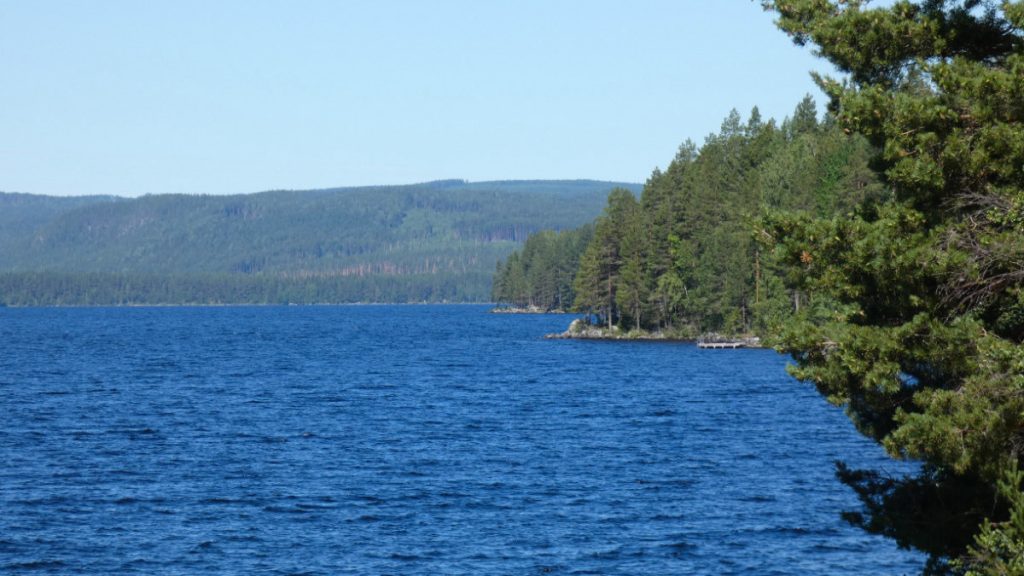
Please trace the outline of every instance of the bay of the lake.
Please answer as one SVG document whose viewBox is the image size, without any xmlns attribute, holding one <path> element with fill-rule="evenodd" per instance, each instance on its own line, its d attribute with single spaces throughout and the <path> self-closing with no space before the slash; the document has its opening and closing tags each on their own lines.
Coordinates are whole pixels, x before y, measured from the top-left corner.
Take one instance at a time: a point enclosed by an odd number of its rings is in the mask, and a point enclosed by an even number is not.
<svg viewBox="0 0 1024 576">
<path fill-rule="evenodd" d="M 769 350 L 699 351 L 693 344 L 543 340 L 543 334 L 564 330 L 571 316 L 490 315 L 485 306 L 345 306 L 307 307 L 0 309 L 0 574 L 744 574 L 900 574 L 920 572 L 924 558 L 843 522 L 841 512 L 860 509 L 855 495 L 834 477 L 835 460 L 900 474 L 908 469 L 856 432 L 843 413 L 785 372 L 787 359 Z"/>
</svg>

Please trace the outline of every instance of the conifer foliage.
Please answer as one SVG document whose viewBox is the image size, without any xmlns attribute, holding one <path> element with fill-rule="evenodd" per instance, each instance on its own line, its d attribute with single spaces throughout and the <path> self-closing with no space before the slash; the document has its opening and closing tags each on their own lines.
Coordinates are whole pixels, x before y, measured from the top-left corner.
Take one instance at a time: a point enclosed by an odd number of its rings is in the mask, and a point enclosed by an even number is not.
<svg viewBox="0 0 1024 576">
<path fill-rule="evenodd" d="M 492 300 L 523 309 L 537 309 L 543 311 L 563 311 L 568 309 L 574 300 L 573 279 L 582 253 L 593 235 L 593 226 L 588 224 L 580 228 L 556 232 L 549 230 L 541 231 L 528 237 L 521 251 L 514 252 L 507 259 L 498 262 L 492 286 Z"/>
<path fill-rule="evenodd" d="M 621 188 L 610 193 L 604 212 L 587 233 L 589 244 L 568 243 L 583 250 L 562 261 L 579 260 L 569 275 L 542 273 L 553 259 L 539 246 L 555 239 L 551 232 L 531 237 L 523 250 L 499 265 L 495 283 L 495 300 L 516 304 L 527 302 L 547 309 L 555 302 L 526 294 L 553 293 L 536 287 L 555 275 L 567 283 L 558 293 L 572 295 L 572 307 L 604 326 L 663 331 L 690 338 L 706 332 L 763 333 L 786 318 L 805 296 L 783 283 L 784 270 L 772 264 L 757 241 L 757 223 L 768 210 L 785 210 L 810 216 L 830 215 L 840 210 L 851 210 L 861 199 L 882 196 L 883 189 L 867 165 L 873 151 L 863 138 L 845 135 L 828 116 L 820 122 L 813 100 L 807 96 L 781 125 L 762 118 L 756 107 L 745 121 L 736 110 L 729 114 L 718 133 L 709 136 L 700 149 L 690 141 L 683 144 L 665 171 L 655 169 L 639 196 Z M 564 297 L 557 307 L 567 307 Z"/>
<path fill-rule="evenodd" d="M 809 44 L 847 75 L 846 81 L 819 78 L 840 128 L 863 135 L 880 151 L 876 163 L 893 195 L 887 201 L 862 204 L 852 217 L 814 218 L 789 215 L 771 218 L 766 231 L 793 284 L 810 297 L 812 304 L 788 324 L 783 343 L 799 363 L 794 374 L 813 383 L 833 402 L 844 406 L 860 431 L 882 443 L 894 457 L 919 459 L 924 468 L 918 477 L 893 480 L 869 471 L 841 470 L 840 477 L 855 487 L 867 507 L 852 520 L 931 554 L 930 571 L 955 570 L 983 574 L 1020 574 L 1024 568 L 1024 507 L 1018 470 L 1024 441 L 1024 179 L 1024 2 L 900 1 L 876 9 L 861 1 L 780 0 L 764 4 L 778 15 L 778 25 L 799 44 Z"/>
</svg>

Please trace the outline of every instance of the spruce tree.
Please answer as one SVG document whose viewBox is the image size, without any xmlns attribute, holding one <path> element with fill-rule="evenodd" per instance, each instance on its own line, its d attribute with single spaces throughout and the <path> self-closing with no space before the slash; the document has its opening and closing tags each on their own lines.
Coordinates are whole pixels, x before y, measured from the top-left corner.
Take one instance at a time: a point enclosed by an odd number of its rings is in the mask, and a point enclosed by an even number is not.
<svg viewBox="0 0 1024 576">
<path fill-rule="evenodd" d="M 621 262 L 620 276 L 616 296 L 617 304 L 623 316 L 628 318 L 635 329 L 639 330 L 644 326 L 643 322 L 646 317 L 644 311 L 647 307 L 651 281 L 649 270 L 650 251 L 651 243 L 648 235 L 649 229 L 647 219 L 638 204 L 633 204 L 625 215 L 620 248 Z"/>
</svg>

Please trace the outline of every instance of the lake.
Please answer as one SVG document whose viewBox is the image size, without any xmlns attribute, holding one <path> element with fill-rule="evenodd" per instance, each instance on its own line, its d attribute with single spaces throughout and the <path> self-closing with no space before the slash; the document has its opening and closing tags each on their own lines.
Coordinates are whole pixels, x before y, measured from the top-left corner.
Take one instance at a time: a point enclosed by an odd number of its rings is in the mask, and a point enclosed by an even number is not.
<svg viewBox="0 0 1024 576">
<path fill-rule="evenodd" d="M 855 495 L 833 477 L 835 460 L 900 473 L 911 469 L 856 433 L 840 409 L 829 406 L 810 386 L 786 376 L 786 358 L 768 350 L 698 350 L 693 344 L 543 340 L 543 334 L 563 330 L 572 317 L 490 315 L 485 306 L 345 306 L 319 307 L 0 309 L 0 572 L 18 574 L 893 574 L 920 572 L 924 558 L 846 524 L 839 513 L 859 508 Z"/>
</svg>

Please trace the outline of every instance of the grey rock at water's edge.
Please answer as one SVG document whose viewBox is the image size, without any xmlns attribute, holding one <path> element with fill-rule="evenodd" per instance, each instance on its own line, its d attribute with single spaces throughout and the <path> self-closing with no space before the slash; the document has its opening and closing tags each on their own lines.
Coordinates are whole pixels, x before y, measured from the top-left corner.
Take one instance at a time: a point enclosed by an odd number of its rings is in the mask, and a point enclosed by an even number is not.
<svg viewBox="0 0 1024 576">
<path fill-rule="evenodd" d="M 677 338 L 673 338 L 662 332 L 651 332 L 640 330 L 625 331 L 615 325 L 609 328 L 588 323 L 580 318 L 573 320 L 565 332 L 545 335 L 546 339 L 588 339 L 611 340 L 680 340 Z"/>
<path fill-rule="evenodd" d="M 491 309 L 489 313 L 500 314 L 568 314 L 569 312 L 565 310 L 557 309 L 550 310 L 541 308 L 536 306 L 531 305 L 526 307 L 504 306 L 497 306 Z"/>
<path fill-rule="evenodd" d="M 746 336 L 742 337 L 732 336 L 727 336 L 715 333 L 709 333 L 701 336 L 697 342 L 698 347 L 702 349 L 727 349 L 750 348 L 763 348 L 760 337 L 754 336 Z"/>
<path fill-rule="evenodd" d="M 582 339 L 605 340 L 658 341 L 697 342 L 700 348 L 718 349 L 763 348 L 759 337 L 753 336 L 729 338 L 718 334 L 706 334 L 698 338 L 687 337 L 683 334 L 660 331 L 632 330 L 626 331 L 616 326 L 605 327 L 588 323 L 583 318 L 576 318 L 569 326 L 567 330 L 561 333 L 547 334 L 544 338 L 551 339 Z"/>
</svg>

